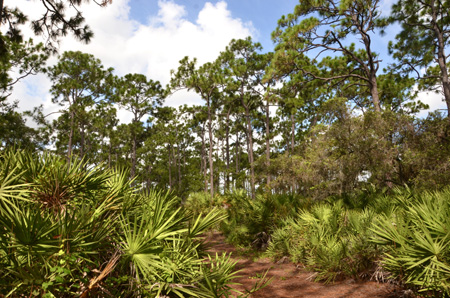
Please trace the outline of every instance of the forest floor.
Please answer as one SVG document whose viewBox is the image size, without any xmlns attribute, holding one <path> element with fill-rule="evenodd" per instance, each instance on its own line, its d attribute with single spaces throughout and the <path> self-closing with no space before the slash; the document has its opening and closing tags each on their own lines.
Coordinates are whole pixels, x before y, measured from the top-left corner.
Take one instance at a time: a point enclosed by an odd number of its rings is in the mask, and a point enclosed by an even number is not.
<svg viewBox="0 0 450 298">
<path fill-rule="evenodd" d="M 233 246 L 225 242 L 225 237 L 217 232 L 212 232 L 207 234 L 206 241 L 209 247 L 208 252 L 210 255 L 221 254 L 225 252 L 232 253 L 232 259 L 237 262 L 236 269 L 241 270 L 234 282 L 241 284 L 232 287 L 240 291 L 250 290 L 261 278 L 268 269 L 267 277 L 272 279 L 269 285 L 252 294 L 251 298 L 340 298 L 360 298 L 364 297 L 377 298 L 384 298 L 405 297 L 394 285 L 386 283 L 380 283 L 373 281 L 356 281 L 351 279 L 327 284 L 319 282 L 313 282 L 314 274 L 303 269 L 288 261 L 275 263 L 266 258 L 255 258 L 250 255 L 241 253 Z"/>
</svg>

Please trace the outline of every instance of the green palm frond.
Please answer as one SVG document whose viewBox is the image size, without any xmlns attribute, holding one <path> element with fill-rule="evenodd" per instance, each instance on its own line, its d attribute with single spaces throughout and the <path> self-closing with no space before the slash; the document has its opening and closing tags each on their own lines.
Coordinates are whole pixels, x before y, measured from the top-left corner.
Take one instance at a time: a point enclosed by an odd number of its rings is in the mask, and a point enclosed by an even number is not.
<svg viewBox="0 0 450 298">
<path fill-rule="evenodd" d="M 243 296 L 243 293 L 232 288 L 233 280 L 238 277 L 239 271 L 234 271 L 236 261 L 231 260 L 231 254 L 228 255 L 224 254 L 220 256 L 216 253 L 215 257 L 208 256 L 208 261 L 206 265 L 202 267 L 202 277 L 203 279 L 198 287 L 202 290 L 199 294 L 200 297 L 216 298 L 225 297 L 229 297 L 234 292 Z"/>
<path fill-rule="evenodd" d="M 209 229 L 213 227 L 219 223 L 225 220 L 228 216 L 224 211 L 220 209 L 215 208 L 205 215 L 198 215 L 196 219 L 195 220 L 189 228 L 188 235 L 191 237 L 197 237 Z"/>
<path fill-rule="evenodd" d="M 57 226 L 51 219 L 51 214 L 47 214 L 35 206 L 28 206 L 19 211 L 17 208 L 11 208 L 9 213 L 3 213 L 0 220 L 4 227 L 6 232 L 3 236 L 7 242 L 7 251 L 14 254 L 25 257 L 29 266 L 37 258 L 45 263 L 45 259 L 54 252 L 58 250 L 58 243 L 50 235 L 56 230 Z"/>
<path fill-rule="evenodd" d="M 86 199 L 93 200 L 96 193 L 106 187 L 105 183 L 109 176 L 107 171 L 103 171 L 100 166 L 94 167 L 90 166 L 86 161 L 73 157 L 68 161 L 50 153 L 45 153 L 36 156 L 31 153 L 21 153 L 16 156 L 17 162 L 23 172 L 22 177 L 23 181 L 35 184 L 31 190 L 31 194 L 33 198 L 48 208 L 58 208 L 68 202 L 80 201 Z"/>
<path fill-rule="evenodd" d="M 23 183 L 20 178 L 22 174 L 18 166 L 12 168 L 8 165 L 2 168 L 0 174 L 0 208 L 8 206 L 15 208 L 16 207 L 13 202 L 16 200 L 30 202 L 30 199 L 28 198 L 30 191 L 29 192 L 30 183 Z"/>
<path fill-rule="evenodd" d="M 102 170 L 105 176 L 107 174 L 106 185 L 106 190 L 102 197 L 97 204 L 98 204 L 96 214 L 101 214 L 105 211 L 118 210 L 123 209 L 128 210 L 128 208 L 132 206 L 126 206 L 127 200 L 133 197 L 135 190 L 131 186 L 132 180 L 128 180 L 128 171 L 121 169 L 110 169 L 106 170 Z"/>
<path fill-rule="evenodd" d="M 83 205 L 75 208 L 67 208 L 53 216 L 56 224 L 57 228 L 53 234 L 53 238 L 57 239 L 60 245 L 67 253 L 72 252 L 80 252 L 84 255 L 98 254 L 100 249 L 104 249 L 108 246 L 106 240 L 108 236 L 111 232 L 111 228 L 114 227 L 110 218 L 96 220 L 94 215 L 95 211 L 88 205 Z"/>
<path fill-rule="evenodd" d="M 166 270 L 166 266 L 163 264 L 159 255 L 163 251 L 163 247 L 161 243 L 157 241 L 155 234 L 148 228 L 150 228 L 144 217 L 139 218 L 134 218 L 134 221 L 130 221 L 130 218 L 126 218 L 121 215 L 120 220 L 121 231 L 122 235 L 119 235 L 120 242 L 119 243 L 122 253 L 126 261 L 130 261 L 134 269 L 134 272 L 138 281 L 142 279 L 151 280 L 153 276 L 162 279 L 158 274 L 158 269 Z"/>
<path fill-rule="evenodd" d="M 0 292 L 18 296 L 27 296 L 31 293 L 42 296 L 46 294 L 62 297 L 84 294 L 96 295 L 101 291 L 119 296 L 130 294 L 154 296 L 163 295 L 182 297 L 218 297 L 229 290 L 229 284 L 235 274 L 233 261 L 218 258 L 209 262 L 205 261 L 201 237 L 203 233 L 228 218 L 224 210 L 214 209 L 201 216 L 193 217 L 191 213 L 180 207 L 181 200 L 170 193 L 157 191 L 138 192 L 128 179 L 127 171 L 101 168 L 103 166 L 91 166 L 85 161 L 74 157 L 69 161 L 48 153 L 36 154 L 18 151 L 0 153 Z M 210 282 L 214 293 L 202 287 Z M 107 270 L 97 271 L 106 263 L 110 264 Z M 253 207 L 258 208 L 254 203 L 248 202 Z"/>
<path fill-rule="evenodd" d="M 401 276 L 407 284 L 416 286 L 423 291 L 435 291 L 450 294 L 449 280 L 450 272 L 450 224 L 449 220 L 450 208 L 448 201 L 450 194 L 447 190 L 442 192 L 432 193 L 424 193 L 418 196 L 413 196 L 407 192 L 408 200 L 398 195 L 398 201 L 402 202 L 401 209 L 397 212 L 395 217 L 382 217 L 372 229 L 376 235 L 372 241 L 385 247 L 386 251 L 383 262 L 384 266 L 396 276 Z"/>
</svg>

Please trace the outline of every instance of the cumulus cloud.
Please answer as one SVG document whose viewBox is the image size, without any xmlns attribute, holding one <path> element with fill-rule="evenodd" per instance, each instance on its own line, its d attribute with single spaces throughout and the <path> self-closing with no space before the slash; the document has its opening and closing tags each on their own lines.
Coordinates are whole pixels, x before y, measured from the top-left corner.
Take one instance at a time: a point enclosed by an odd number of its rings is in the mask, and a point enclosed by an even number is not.
<svg viewBox="0 0 450 298">
<path fill-rule="evenodd" d="M 98 6 L 94 4 L 84 4 L 81 9 L 87 22 L 96 34 L 90 44 L 85 45 L 69 36 L 62 39 L 60 46 L 60 52 L 71 50 L 77 50 L 91 54 L 100 59 L 105 67 L 113 67 L 116 74 L 123 76 L 128 73 L 141 73 L 153 80 L 158 80 L 164 85 L 170 82 L 170 70 L 178 68 L 178 62 L 185 56 L 198 59 L 199 64 L 214 60 L 233 38 L 244 38 L 248 36 L 255 36 L 256 31 L 251 22 L 245 22 L 233 16 L 225 1 L 220 1 L 214 4 L 207 2 L 197 15 L 196 21 L 188 21 L 186 8 L 175 1 L 158 0 L 158 11 L 156 15 L 148 18 L 148 24 L 142 24 L 130 18 L 129 0 L 115 0 L 112 4 L 104 8 Z M 51 83 L 44 76 L 37 76 L 28 78 L 16 86 L 12 99 L 19 99 L 21 110 L 29 109 L 44 102 L 47 110 L 51 111 L 51 97 L 47 91 Z M 195 93 L 179 92 L 167 99 L 166 104 L 172 106 L 178 106 L 184 104 L 201 104 L 202 102 Z M 15 4 L 32 19 L 42 14 L 42 6 L 39 1 L 15 0 Z M 129 118 L 121 111 L 120 118 L 127 122 Z M 25 28 L 26 32 L 31 35 L 31 29 Z M 49 63 L 57 63 L 54 57 Z"/>
<path fill-rule="evenodd" d="M 428 114 L 429 112 L 433 112 L 437 110 L 440 110 L 446 114 L 446 110 L 447 108 L 444 99 L 443 94 L 439 92 L 440 93 L 430 92 L 420 92 L 418 95 L 418 100 L 419 100 L 424 103 L 429 105 L 429 109 L 420 111 L 418 115 L 418 117 L 425 118 Z"/>
</svg>

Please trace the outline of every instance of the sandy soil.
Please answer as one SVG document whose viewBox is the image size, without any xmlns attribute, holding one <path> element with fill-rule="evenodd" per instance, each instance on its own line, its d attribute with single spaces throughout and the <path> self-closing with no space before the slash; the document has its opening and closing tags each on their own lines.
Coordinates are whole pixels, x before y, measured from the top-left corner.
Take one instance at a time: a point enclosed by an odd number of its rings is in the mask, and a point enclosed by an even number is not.
<svg viewBox="0 0 450 298">
<path fill-rule="evenodd" d="M 267 286 L 251 295 L 252 298 L 300 298 L 304 297 L 313 298 L 360 298 L 364 297 L 383 298 L 389 298 L 400 297 L 397 290 L 393 285 L 384 283 L 379 283 L 372 281 L 357 282 L 353 280 L 346 280 L 328 284 L 313 282 L 313 273 L 307 271 L 287 261 L 275 263 L 268 259 L 259 259 L 255 261 L 248 257 L 238 255 L 235 248 L 225 242 L 225 238 L 220 234 L 215 232 L 209 234 L 206 239 L 207 242 L 210 246 L 208 252 L 212 254 L 226 252 L 228 253 L 233 252 L 233 258 L 237 263 L 236 268 L 241 270 L 239 273 L 240 277 L 234 280 L 241 285 L 234 287 L 239 290 L 243 291 L 251 289 L 260 279 L 265 272 L 269 270 L 267 277 L 272 277 L 271 283 Z"/>
</svg>

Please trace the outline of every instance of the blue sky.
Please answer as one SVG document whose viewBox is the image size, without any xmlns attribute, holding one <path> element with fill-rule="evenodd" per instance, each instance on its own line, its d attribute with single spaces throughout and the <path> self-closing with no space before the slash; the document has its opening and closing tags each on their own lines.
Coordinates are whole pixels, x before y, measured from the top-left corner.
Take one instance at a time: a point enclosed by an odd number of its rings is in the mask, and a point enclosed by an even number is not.
<svg viewBox="0 0 450 298">
<path fill-rule="evenodd" d="M 282 15 L 293 12 L 294 8 L 298 1 L 292 0 L 226 0 L 227 6 L 231 12 L 233 17 L 241 19 L 244 22 L 251 22 L 257 31 L 257 40 L 262 44 L 265 51 L 269 51 L 273 50 L 273 44 L 271 40 L 271 34 L 276 27 L 278 21 Z M 134 19 L 144 24 L 148 21 L 149 17 L 156 16 L 158 12 L 158 0 L 131 0 L 129 3 L 131 8 L 130 12 L 130 16 Z M 192 22 L 195 22 L 199 12 L 202 10 L 206 2 L 215 3 L 219 1 L 189 0 L 174 1 L 187 9 L 187 19 Z"/>
<path fill-rule="evenodd" d="M 93 29 L 95 35 L 91 43 L 87 45 L 80 43 L 69 35 L 63 39 L 60 45 L 60 53 L 69 50 L 89 53 L 100 59 L 105 67 L 113 67 L 116 74 L 122 76 L 128 73 L 141 73 L 153 80 L 158 80 L 164 85 L 170 82 L 170 71 L 178 67 L 178 61 L 187 56 L 198 59 L 199 64 L 214 60 L 233 38 L 237 39 L 249 36 L 263 45 L 265 51 L 273 50 L 271 36 L 281 16 L 292 12 L 298 1 L 294 0 L 159 0 L 113 0 L 111 4 L 103 8 L 99 7 L 93 3 L 83 5 L 81 9 L 86 19 L 86 23 Z M 17 84 L 10 100 L 19 100 L 20 110 L 28 110 L 40 104 L 44 104 L 45 112 L 50 113 L 61 108 L 54 105 L 49 91 L 51 83 L 45 75 L 40 75 L 29 77 Z M 173 106 L 199 104 L 204 104 L 200 97 L 192 92 L 182 91 L 170 96 L 166 101 L 166 105 Z M 387 47 L 388 41 L 394 39 L 396 32 L 395 28 L 388 28 L 386 36 L 376 36 L 373 41 L 384 62 L 388 62 Z M 39 18 L 42 13 L 41 1 L 13 0 L 31 19 Z M 438 95 L 423 95 L 422 100 L 430 104 L 433 110 L 443 105 Z M 388 14 L 393 0 L 383 0 L 380 7 L 383 14 Z M 132 118 L 122 110 L 118 115 L 125 123 Z M 54 56 L 49 62 L 50 66 L 58 61 Z"/>
</svg>

